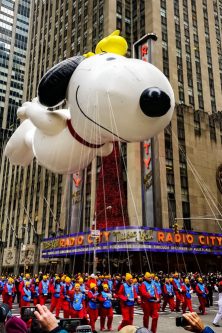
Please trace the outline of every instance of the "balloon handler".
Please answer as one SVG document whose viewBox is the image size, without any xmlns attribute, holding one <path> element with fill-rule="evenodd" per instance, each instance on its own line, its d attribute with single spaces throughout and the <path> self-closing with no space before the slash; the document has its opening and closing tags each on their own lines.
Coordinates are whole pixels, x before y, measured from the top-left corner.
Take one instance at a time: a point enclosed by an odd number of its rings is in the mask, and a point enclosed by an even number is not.
<svg viewBox="0 0 222 333">
<path fill-rule="evenodd" d="M 112 331 L 113 314 L 112 299 L 112 294 L 109 288 L 108 284 L 103 284 L 103 290 L 102 290 L 100 295 L 99 295 L 98 299 L 101 305 L 100 314 L 100 331 L 105 331 L 105 322 L 107 316 L 107 327 L 108 331 Z"/>
<path fill-rule="evenodd" d="M 148 330 L 149 322 L 149 317 L 153 318 L 152 319 L 151 330 L 154 333 L 156 333 L 159 314 L 158 315 L 159 306 L 159 302 L 160 296 L 156 287 L 153 280 L 152 280 L 150 272 L 146 272 L 144 276 L 144 280 L 141 286 L 140 290 L 142 303 L 142 307 L 144 315 L 143 318 L 143 326 L 147 328 Z"/>
<path fill-rule="evenodd" d="M 125 326 L 129 325 L 133 325 L 134 313 L 134 305 L 135 301 L 139 298 L 133 285 L 133 279 L 131 274 L 130 273 L 126 273 L 126 282 L 121 285 L 119 290 L 118 293 L 118 297 L 120 300 L 120 304 L 122 316 L 122 321 L 118 327 L 118 331 L 120 330 Z"/>
<path fill-rule="evenodd" d="M 90 323 L 89 323 L 91 327 L 93 332 L 95 331 L 95 324 L 98 317 L 98 294 L 97 287 L 95 283 L 90 283 L 90 290 L 89 290 L 87 295 L 88 301 L 87 312 L 89 316 Z"/>
</svg>

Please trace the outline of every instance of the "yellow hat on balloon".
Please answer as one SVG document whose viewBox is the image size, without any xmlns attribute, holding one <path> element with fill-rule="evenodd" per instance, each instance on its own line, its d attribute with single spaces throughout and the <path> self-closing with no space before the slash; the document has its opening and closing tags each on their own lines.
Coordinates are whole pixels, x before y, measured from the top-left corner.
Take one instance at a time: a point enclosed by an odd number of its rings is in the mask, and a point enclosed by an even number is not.
<svg viewBox="0 0 222 333">
<path fill-rule="evenodd" d="M 117 54 L 121 55 L 125 55 L 127 51 L 128 46 L 126 41 L 123 37 L 119 36 L 120 32 L 120 30 L 116 30 L 113 32 L 108 36 L 99 41 L 96 47 L 95 52 L 97 54 L 105 53 L 105 52 Z"/>
<path fill-rule="evenodd" d="M 79 278 L 78 281 L 79 283 L 83 283 L 83 278 Z"/>
<path fill-rule="evenodd" d="M 13 278 L 9 277 L 8 280 L 8 282 L 13 283 L 14 283 L 14 282 Z"/>
<path fill-rule="evenodd" d="M 184 282 L 187 283 L 189 283 L 189 279 L 187 278 L 185 278 Z"/>
<path fill-rule="evenodd" d="M 81 284 L 77 283 L 75 284 L 75 288 L 78 287 L 80 287 L 80 285 Z"/>
<path fill-rule="evenodd" d="M 91 284 L 90 282 L 90 289 L 92 289 L 96 287 L 96 284 L 92 282 Z"/>
<path fill-rule="evenodd" d="M 126 281 L 127 281 L 133 278 L 131 274 L 130 273 L 126 273 Z"/>
<path fill-rule="evenodd" d="M 24 276 L 28 279 L 30 278 L 30 274 L 28 273 Z"/>
<path fill-rule="evenodd" d="M 36 277 L 35 283 L 38 283 L 39 281 L 38 277 L 37 279 Z"/>
<path fill-rule="evenodd" d="M 30 286 L 30 282 L 28 281 L 26 281 L 25 285 L 28 286 Z"/>
<path fill-rule="evenodd" d="M 146 278 L 151 278 L 151 274 L 148 272 L 146 272 L 144 276 Z"/>
<path fill-rule="evenodd" d="M 109 289 L 108 284 L 103 284 L 103 288 L 106 289 L 108 289 L 108 287 Z"/>
<path fill-rule="evenodd" d="M 203 282 L 203 279 L 202 278 L 198 278 L 198 282 Z"/>
</svg>

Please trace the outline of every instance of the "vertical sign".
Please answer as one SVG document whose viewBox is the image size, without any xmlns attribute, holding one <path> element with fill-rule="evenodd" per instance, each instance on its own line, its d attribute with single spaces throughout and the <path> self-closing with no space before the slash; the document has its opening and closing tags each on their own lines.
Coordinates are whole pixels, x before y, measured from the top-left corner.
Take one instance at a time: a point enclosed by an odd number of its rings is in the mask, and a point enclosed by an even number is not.
<svg viewBox="0 0 222 333">
<path fill-rule="evenodd" d="M 71 219 L 70 228 L 68 232 L 72 233 L 78 232 L 83 229 L 80 229 L 81 223 L 81 211 L 82 207 L 81 203 L 82 187 L 82 172 L 78 172 L 74 174 L 73 174 L 70 180 L 71 195 L 72 199 L 71 208 Z"/>
<path fill-rule="evenodd" d="M 153 174 L 152 161 L 152 139 L 145 141 L 141 144 L 141 152 L 142 166 L 141 170 L 142 182 L 143 218 L 143 226 L 150 227 L 154 227 L 154 215 L 153 192 L 153 179 L 152 172 Z M 144 36 L 134 44 L 134 58 L 140 59 L 147 62 L 152 63 L 152 56 L 153 44 L 157 39 L 157 35 L 151 33 Z"/>
</svg>

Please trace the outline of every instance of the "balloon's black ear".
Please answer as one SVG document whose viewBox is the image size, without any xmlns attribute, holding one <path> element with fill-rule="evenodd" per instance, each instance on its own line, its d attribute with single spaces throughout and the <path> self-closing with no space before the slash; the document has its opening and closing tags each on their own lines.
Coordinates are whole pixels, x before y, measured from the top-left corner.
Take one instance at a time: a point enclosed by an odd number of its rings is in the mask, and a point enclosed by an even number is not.
<svg viewBox="0 0 222 333">
<path fill-rule="evenodd" d="M 43 105 L 48 106 L 46 107 L 51 107 L 55 106 L 65 99 L 66 93 L 67 88 L 71 77 L 73 73 L 79 64 L 86 58 L 82 56 L 74 56 L 76 57 L 69 58 L 61 62 L 50 69 L 42 78 L 39 84 L 38 88 L 38 92 L 39 102 Z"/>
</svg>

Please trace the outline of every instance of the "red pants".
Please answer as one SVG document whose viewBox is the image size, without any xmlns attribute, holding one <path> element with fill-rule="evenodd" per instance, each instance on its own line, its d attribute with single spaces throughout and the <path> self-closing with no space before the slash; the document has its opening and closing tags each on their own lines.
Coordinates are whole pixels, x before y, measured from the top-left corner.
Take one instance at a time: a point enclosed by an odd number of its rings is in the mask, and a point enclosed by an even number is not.
<svg viewBox="0 0 222 333">
<path fill-rule="evenodd" d="M 118 331 L 125 326 L 129 325 L 133 325 L 134 310 L 134 306 L 126 306 L 125 304 L 121 304 L 122 320 L 121 324 L 118 327 Z"/>
<path fill-rule="evenodd" d="M 113 309 L 112 307 L 108 309 L 106 308 L 101 308 L 100 313 L 100 330 L 106 329 L 105 328 L 105 323 L 106 317 L 108 318 L 107 321 L 107 329 L 110 330 L 112 329 L 113 315 Z"/>
<path fill-rule="evenodd" d="M 40 304 L 39 297 L 35 297 L 34 296 L 33 301 L 34 306 L 37 306 L 35 305 Z"/>
<path fill-rule="evenodd" d="M 60 298 L 55 298 L 57 297 L 52 296 L 51 301 L 50 310 L 53 314 L 54 309 L 56 309 L 56 317 L 59 317 L 59 315 L 61 307 L 61 302 Z"/>
<path fill-rule="evenodd" d="M 182 305 L 182 309 L 184 314 L 187 308 L 189 308 L 187 309 L 191 312 L 194 312 L 192 307 L 192 303 L 191 298 L 184 297 L 184 301 Z"/>
<path fill-rule="evenodd" d="M 171 312 L 173 312 L 175 308 L 175 304 L 174 299 L 175 298 L 171 297 L 164 296 L 163 304 L 162 307 L 162 311 L 164 311 L 166 307 L 167 304 L 169 304 L 169 309 L 170 307 Z"/>
<path fill-rule="evenodd" d="M 150 302 L 144 302 L 142 307 L 143 309 L 144 314 L 143 319 L 143 326 L 147 328 L 148 330 L 149 322 L 149 317 L 153 318 L 152 319 L 151 329 L 152 333 L 156 333 L 157 328 L 158 316 L 159 318 L 158 309 L 158 303 Z"/>
<path fill-rule="evenodd" d="M 85 315 L 85 313 L 84 309 L 78 310 L 78 311 L 73 309 L 71 306 L 70 311 L 70 317 L 73 318 L 78 318 L 83 319 Z"/>
<path fill-rule="evenodd" d="M 95 323 L 98 317 L 98 309 L 92 309 L 89 307 L 88 306 L 87 311 L 89 315 L 89 320 L 90 320 L 89 324 L 91 327 L 93 332 L 94 330 L 95 332 Z"/>
<path fill-rule="evenodd" d="M 3 303 L 6 303 L 6 300 L 5 302 L 6 298 L 6 294 L 4 293 L 2 293 L 2 299 Z"/>
<path fill-rule="evenodd" d="M 202 314 L 205 314 L 206 300 L 207 299 L 201 296 L 198 296 L 199 302 L 200 304 L 199 309 Z"/>
<path fill-rule="evenodd" d="M 22 296 L 20 301 L 21 307 L 26 306 L 30 306 L 30 302 L 28 302 L 22 299 L 24 298 Z"/>
<path fill-rule="evenodd" d="M 65 300 L 63 300 L 61 306 L 62 309 L 64 314 L 64 318 L 67 318 L 65 319 L 69 318 L 70 314 L 70 302 Z"/>
<path fill-rule="evenodd" d="M 176 311 L 180 311 L 180 304 L 183 302 L 184 298 L 182 294 L 177 291 L 175 292 L 176 296 Z"/>
<path fill-rule="evenodd" d="M 5 294 L 3 300 L 3 302 L 9 305 L 10 309 L 12 309 L 13 298 L 14 297 L 7 294 Z"/>
<path fill-rule="evenodd" d="M 40 295 L 39 298 L 39 304 L 41 305 L 45 305 L 48 298 L 48 296 Z"/>
</svg>

